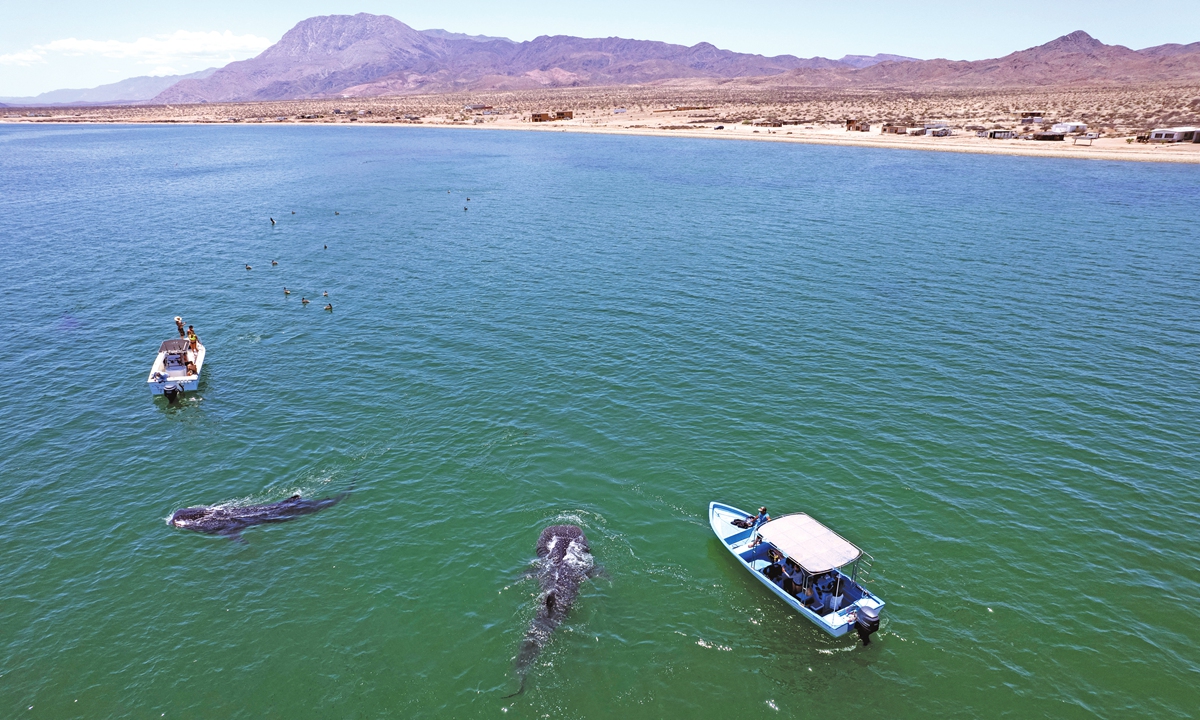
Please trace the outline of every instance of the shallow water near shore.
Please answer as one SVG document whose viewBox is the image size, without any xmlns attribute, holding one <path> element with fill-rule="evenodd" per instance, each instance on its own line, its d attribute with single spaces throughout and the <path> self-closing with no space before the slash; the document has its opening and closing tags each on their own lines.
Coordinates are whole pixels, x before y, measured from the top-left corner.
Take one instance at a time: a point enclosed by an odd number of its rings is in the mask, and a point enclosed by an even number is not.
<svg viewBox="0 0 1200 720">
<path fill-rule="evenodd" d="M 0 717 L 177 717 L 829 717 L 1191 717 L 1200 703 L 1200 569 L 1200 368 L 1199 174 L 1195 168 L 679 139 L 403 128 L 145 127 L 31 128 L 0 126 L 0 274 L 8 307 L 0 334 Z M 875 556 L 873 591 L 888 602 L 883 628 L 869 648 L 826 636 L 750 579 L 713 537 L 704 515 L 709 500 L 811 513 Z M 519 580 L 545 524 L 578 523 L 610 578 L 590 581 L 516 699 L 512 662 L 533 609 L 537 583 Z M 291 522 L 246 530 L 244 544 L 169 528 L 163 518 L 184 505 L 323 497 L 353 489 L 341 505 Z M 195 326 L 208 351 L 201 388 L 176 407 L 150 397 L 144 378 L 177 313 Z"/>
</svg>

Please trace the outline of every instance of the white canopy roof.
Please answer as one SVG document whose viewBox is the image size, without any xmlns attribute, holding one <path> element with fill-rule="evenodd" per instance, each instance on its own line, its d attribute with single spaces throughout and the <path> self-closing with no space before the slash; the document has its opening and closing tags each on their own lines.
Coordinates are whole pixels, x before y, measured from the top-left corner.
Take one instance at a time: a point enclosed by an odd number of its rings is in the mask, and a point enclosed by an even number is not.
<svg viewBox="0 0 1200 720">
<path fill-rule="evenodd" d="M 761 526 L 759 532 L 763 539 L 810 573 L 819 573 L 843 566 L 857 559 L 861 551 L 816 520 L 805 514 L 800 513 L 780 517 Z"/>
</svg>

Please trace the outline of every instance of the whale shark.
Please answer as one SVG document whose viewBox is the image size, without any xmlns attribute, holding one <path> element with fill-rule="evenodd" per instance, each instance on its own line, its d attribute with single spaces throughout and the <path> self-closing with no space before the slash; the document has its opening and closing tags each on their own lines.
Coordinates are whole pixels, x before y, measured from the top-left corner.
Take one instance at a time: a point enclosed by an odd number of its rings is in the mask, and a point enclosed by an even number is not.
<svg viewBox="0 0 1200 720">
<path fill-rule="evenodd" d="M 331 507 L 346 498 L 350 492 L 344 492 L 336 496 L 315 500 L 303 499 L 298 493 L 280 502 L 260 505 L 238 506 L 200 506 L 183 508 L 172 513 L 167 523 L 174 527 L 209 534 L 226 536 L 236 541 L 242 541 L 241 531 L 255 525 L 284 522 Z"/>
<path fill-rule="evenodd" d="M 554 525 L 544 529 L 536 546 L 536 558 L 533 568 L 526 576 L 537 576 L 541 588 L 536 613 L 522 641 L 515 663 L 520 682 L 518 691 L 505 697 L 513 697 L 524 692 L 528 672 L 555 629 L 565 618 L 578 596 L 579 587 L 583 580 L 602 574 L 603 570 L 595 566 L 588 542 L 581 528 L 574 525 Z"/>
</svg>

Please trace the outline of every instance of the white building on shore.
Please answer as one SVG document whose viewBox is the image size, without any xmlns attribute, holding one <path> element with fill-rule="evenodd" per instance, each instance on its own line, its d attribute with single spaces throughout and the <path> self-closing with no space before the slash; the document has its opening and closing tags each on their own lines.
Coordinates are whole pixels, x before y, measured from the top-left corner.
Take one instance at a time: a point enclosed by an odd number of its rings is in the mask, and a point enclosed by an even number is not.
<svg viewBox="0 0 1200 720">
<path fill-rule="evenodd" d="M 1161 128 L 1151 131 L 1149 139 L 1150 143 L 1174 143 L 1185 142 L 1200 143 L 1200 128 L 1194 127 L 1177 127 L 1173 128 Z"/>
</svg>

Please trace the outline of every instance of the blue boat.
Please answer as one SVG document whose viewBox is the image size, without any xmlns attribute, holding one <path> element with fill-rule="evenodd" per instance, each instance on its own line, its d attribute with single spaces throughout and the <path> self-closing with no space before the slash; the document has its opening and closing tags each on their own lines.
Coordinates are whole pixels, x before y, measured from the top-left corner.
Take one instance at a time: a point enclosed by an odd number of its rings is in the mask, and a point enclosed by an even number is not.
<svg viewBox="0 0 1200 720">
<path fill-rule="evenodd" d="M 711 502 L 709 508 L 710 524 L 715 534 L 749 572 L 791 607 L 833 637 L 843 636 L 853 628 L 866 646 L 870 641 L 870 635 L 878 630 L 884 602 L 861 586 L 869 569 L 870 556 L 807 514 L 797 512 L 755 525 L 755 515 L 725 504 Z"/>
</svg>

